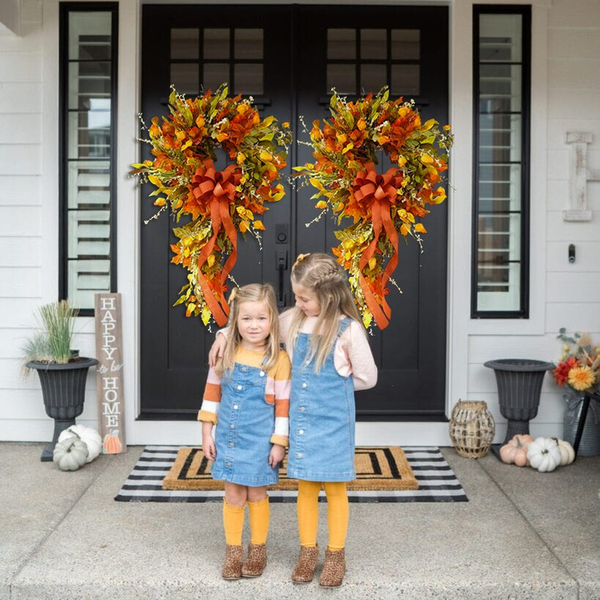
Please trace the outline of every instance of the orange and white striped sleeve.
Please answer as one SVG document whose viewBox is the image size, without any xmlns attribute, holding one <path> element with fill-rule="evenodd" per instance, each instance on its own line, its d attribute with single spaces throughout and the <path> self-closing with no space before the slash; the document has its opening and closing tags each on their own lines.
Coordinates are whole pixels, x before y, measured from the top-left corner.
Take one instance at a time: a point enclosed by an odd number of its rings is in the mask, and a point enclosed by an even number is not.
<svg viewBox="0 0 600 600">
<path fill-rule="evenodd" d="M 212 367 L 208 369 L 209 371 L 203 397 L 203 401 L 197 419 L 200 421 L 210 422 L 216 424 L 218 421 L 218 414 L 221 398 L 221 379 Z"/>
<path fill-rule="evenodd" d="M 281 351 L 279 360 L 273 372 L 272 383 L 267 380 L 267 392 L 272 390 L 272 395 L 267 394 L 267 401 L 274 401 L 275 407 L 275 429 L 270 441 L 274 444 L 278 444 L 287 447 L 289 434 L 289 407 L 291 387 L 291 362 L 286 352 Z"/>
</svg>

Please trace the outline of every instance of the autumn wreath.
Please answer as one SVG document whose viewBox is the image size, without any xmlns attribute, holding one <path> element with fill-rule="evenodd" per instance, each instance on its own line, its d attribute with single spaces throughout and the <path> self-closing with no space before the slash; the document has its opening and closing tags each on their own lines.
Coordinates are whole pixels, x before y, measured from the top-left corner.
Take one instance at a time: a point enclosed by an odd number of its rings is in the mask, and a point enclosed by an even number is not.
<svg viewBox="0 0 600 600">
<path fill-rule="evenodd" d="M 427 206 L 442 203 L 446 197 L 446 191 L 440 186 L 441 174 L 449 168 L 447 152 L 454 141 L 449 126 L 440 127 L 433 118 L 423 124 L 413 102 L 403 102 L 402 98 L 389 101 L 389 90 L 384 87 L 377 95 L 370 94 L 352 103 L 334 92 L 330 101 L 331 117 L 323 122 L 314 121 L 310 134 L 310 142 L 316 162 L 295 168 L 296 176 L 304 177 L 318 191 L 311 197 L 318 200 L 316 207 L 325 212 L 331 209 L 339 225 L 344 217 L 350 217 L 353 223 L 334 233 L 341 244 L 332 250 L 349 274 L 349 280 L 365 326 L 369 327 L 373 320 L 383 330 L 389 323 L 391 311 L 385 297 L 389 293 L 388 283 L 398 263 L 399 236 L 412 236 L 421 244 L 420 234 L 427 233 L 421 219 L 428 213 Z M 383 149 L 394 165 L 383 174 L 376 171 L 377 153 Z"/>
<path fill-rule="evenodd" d="M 266 229 L 259 218 L 267 209 L 265 202 L 279 201 L 284 195 L 283 185 L 275 183 L 286 164 L 287 151 L 291 138 L 288 122 L 279 127 L 275 118 L 271 116 L 261 119 L 250 98 L 229 97 L 227 85 L 223 85 L 214 94 L 210 91 L 194 99 L 186 98 L 172 89 L 169 99 L 170 116 L 154 117 L 149 128 L 141 121 L 150 138 L 140 140 L 151 145 L 153 158 L 135 165 L 133 173 L 157 187 L 149 195 L 156 198 L 154 204 L 160 208 L 154 219 L 164 210 L 169 210 L 178 223 L 183 215 L 191 217 L 190 221 L 172 230 L 179 241 L 171 246 L 174 255 L 172 262 L 183 266 L 189 271 L 187 284 L 181 289 L 175 305 L 186 304 L 186 316 L 200 316 L 206 326 L 213 317 L 220 327 L 226 322 L 229 310 L 225 295 L 227 288 L 226 282 L 237 260 L 237 234 L 248 232 L 260 241 L 260 231 Z M 219 148 L 225 151 L 232 163 L 220 172 L 215 165 Z"/>
</svg>

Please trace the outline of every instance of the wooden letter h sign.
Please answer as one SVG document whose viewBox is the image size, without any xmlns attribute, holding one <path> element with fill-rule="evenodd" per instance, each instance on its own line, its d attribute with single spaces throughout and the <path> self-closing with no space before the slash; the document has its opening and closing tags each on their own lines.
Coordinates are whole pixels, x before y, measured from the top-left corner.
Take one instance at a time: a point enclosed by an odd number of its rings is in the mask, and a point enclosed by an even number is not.
<svg viewBox="0 0 600 600">
<path fill-rule="evenodd" d="M 589 209 L 587 201 L 587 181 L 600 181 L 600 170 L 592 170 L 587 168 L 587 145 L 592 143 L 593 138 L 591 133 L 581 132 L 568 132 L 566 136 L 566 143 L 570 145 L 569 178 L 569 209 L 563 212 L 563 221 L 591 221 L 593 212 Z"/>
</svg>

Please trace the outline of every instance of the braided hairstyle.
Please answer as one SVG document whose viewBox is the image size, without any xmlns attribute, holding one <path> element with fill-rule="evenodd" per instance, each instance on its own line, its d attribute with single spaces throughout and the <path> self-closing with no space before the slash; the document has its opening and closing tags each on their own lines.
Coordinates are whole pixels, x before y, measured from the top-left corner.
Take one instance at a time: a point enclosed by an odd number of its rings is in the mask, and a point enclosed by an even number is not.
<svg viewBox="0 0 600 600">
<path fill-rule="evenodd" d="M 306 360 L 306 365 L 315 359 L 315 372 L 319 372 L 323 366 L 327 357 L 333 348 L 339 328 L 339 319 L 342 314 L 354 320 L 364 329 L 362 322 L 353 297 L 346 280 L 345 272 L 332 256 L 321 253 L 313 253 L 300 256 L 292 268 L 291 283 L 307 289 L 314 293 L 321 310 L 317 320 L 311 340 L 311 347 Z M 293 347 L 297 336 L 306 317 L 303 311 L 298 308 L 293 308 L 294 314 L 291 319 L 288 339 Z"/>
</svg>

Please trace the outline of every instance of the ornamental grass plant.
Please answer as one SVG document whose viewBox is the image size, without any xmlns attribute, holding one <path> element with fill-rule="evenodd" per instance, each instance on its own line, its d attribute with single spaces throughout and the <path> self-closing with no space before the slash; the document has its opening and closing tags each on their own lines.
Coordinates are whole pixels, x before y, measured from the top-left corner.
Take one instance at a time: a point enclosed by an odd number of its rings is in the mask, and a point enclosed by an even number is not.
<svg viewBox="0 0 600 600">
<path fill-rule="evenodd" d="M 74 331 L 75 319 L 79 310 L 71 306 L 67 299 L 48 304 L 40 307 L 35 314 L 39 329 L 24 345 L 23 349 L 24 369 L 29 372 L 26 364 L 33 361 L 51 364 L 68 364 L 72 359 L 72 352 L 71 348 Z"/>
<path fill-rule="evenodd" d="M 553 372 L 554 379 L 560 387 L 564 387 L 578 393 L 587 392 L 592 393 L 597 392 L 600 381 L 600 347 L 593 344 L 589 335 L 577 332 L 570 336 L 566 334 L 566 328 L 560 328 L 558 337 L 563 343 L 563 353 L 557 366 Z"/>
</svg>

